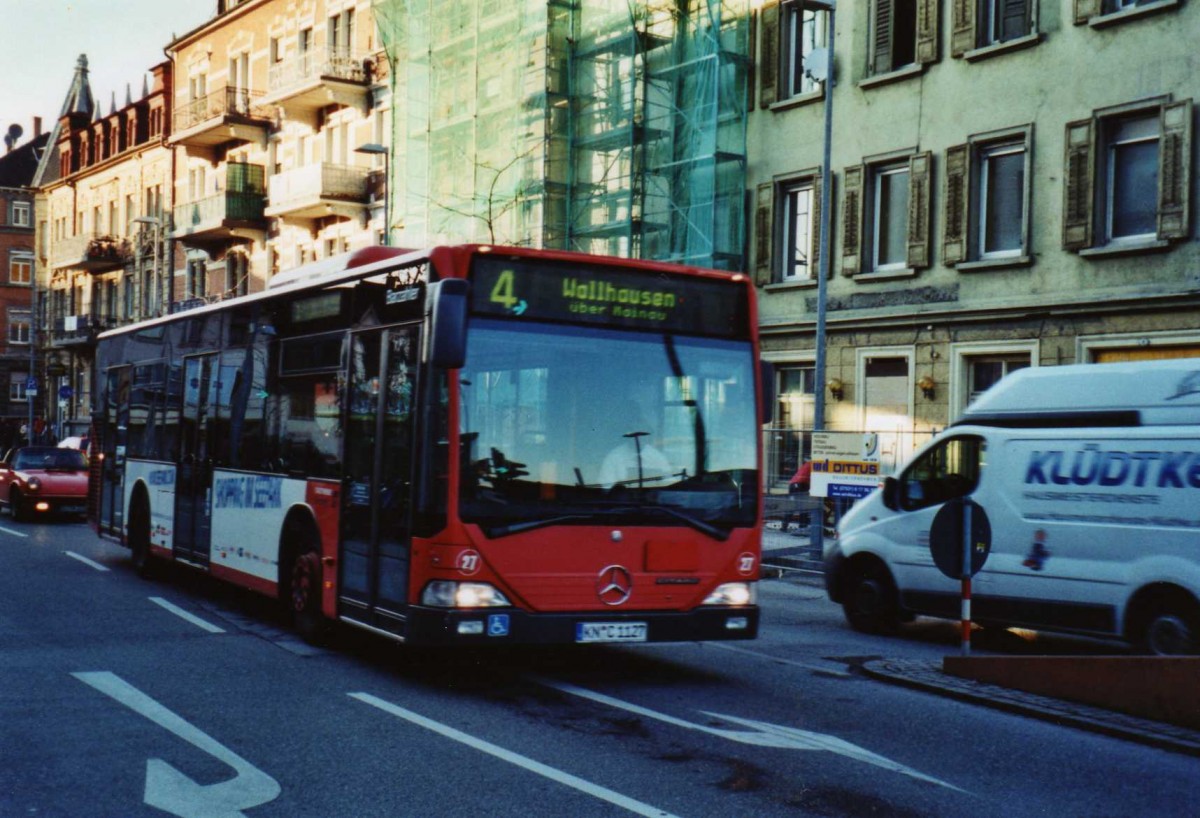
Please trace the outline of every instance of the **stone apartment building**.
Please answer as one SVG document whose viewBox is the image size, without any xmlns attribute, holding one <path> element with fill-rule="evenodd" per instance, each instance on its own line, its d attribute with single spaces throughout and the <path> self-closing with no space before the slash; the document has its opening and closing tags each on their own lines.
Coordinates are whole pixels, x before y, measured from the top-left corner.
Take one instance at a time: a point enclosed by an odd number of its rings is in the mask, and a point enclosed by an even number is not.
<svg viewBox="0 0 1200 818">
<path fill-rule="evenodd" d="M 34 193 L 30 186 L 41 154 L 45 149 L 50 134 L 42 131 L 42 119 L 34 118 L 31 138 L 22 145 L 20 139 L 24 132 L 19 124 L 9 124 L 6 129 L 5 151 L 0 157 L 0 450 L 13 442 L 13 432 L 29 419 L 29 396 L 27 386 L 31 371 L 32 301 L 35 249 Z"/>
<path fill-rule="evenodd" d="M 828 12 L 797 2 L 764 2 L 756 14 L 756 101 L 748 123 L 749 186 L 755 223 L 747 260 L 760 285 L 764 356 L 780 367 L 776 427 L 795 430 L 809 425 L 814 389 L 825 390 L 829 429 L 893 432 L 893 446 L 903 449 L 922 433 L 951 423 L 978 393 L 1017 367 L 1200 355 L 1200 256 L 1189 211 L 1195 188 L 1194 101 L 1200 90 L 1200 59 L 1187 32 L 1200 33 L 1200 7 L 1175 0 L 869 0 L 838 3 L 833 47 L 831 235 L 827 285 L 827 375 L 824 384 L 813 383 L 825 93 L 824 68 Z"/>
<path fill-rule="evenodd" d="M 87 427 L 96 335 L 103 329 L 262 289 L 279 270 L 383 241 L 384 178 L 388 63 L 379 50 L 369 0 L 296 3 L 283 0 L 221 0 L 212 19 L 166 45 L 167 60 L 153 67 L 138 99 L 127 87 L 124 105 L 98 103 L 89 84 L 86 56 L 81 58 L 33 183 L 38 188 L 37 225 L 42 234 L 36 266 L 44 327 L 38 370 L 51 397 L 44 406 L 52 428 L 61 435 Z"/>
</svg>

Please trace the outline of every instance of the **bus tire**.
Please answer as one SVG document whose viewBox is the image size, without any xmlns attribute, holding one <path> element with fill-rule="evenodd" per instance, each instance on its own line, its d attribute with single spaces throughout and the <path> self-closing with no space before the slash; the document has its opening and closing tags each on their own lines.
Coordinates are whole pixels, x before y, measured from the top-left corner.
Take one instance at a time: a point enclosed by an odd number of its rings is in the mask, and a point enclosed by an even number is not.
<svg viewBox="0 0 1200 818">
<path fill-rule="evenodd" d="M 1159 656 L 1183 656 L 1200 654 L 1200 604 L 1185 591 L 1174 586 L 1164 586 L 1142 595 L 1134 602 L 1130 616 L 1131 640 L 1142 654 Z"/>
<path fill-rule="evenodd" d="M 134 495 L 130 505 L 127 533 L 127 540 L 131 553 L 131 560 L 135 573 L 143 579 L 152 579 L 155 574 L 156 562 L 150 551 L 150 517 L 148 503 L 143 493 L 139 492 Z"/>
<path fill-rule="evenodd" d="M 849 567 L 843 591 L 843 611 L 848 623 L 856 631 L 872 634 L 886 634 L 895 632 L 901 619 L 895 585 L 886 567 L 874 558 L 866 558 L 855 562 Z"/>
<path fill-rule="evenodd" d="M 297 543 L 284 551 L 291 555 L 285 562 L 283 575 L 283 598 L 293 627 L 306 642 L 317 644 L 323 642 L 327 634 L 327 622 L 321 611 L 322 585 L 322 564 L 315 534 L 303 530 L 307 527 L 298 524 L 285 525 L 285 541 Z"/>
</svg>

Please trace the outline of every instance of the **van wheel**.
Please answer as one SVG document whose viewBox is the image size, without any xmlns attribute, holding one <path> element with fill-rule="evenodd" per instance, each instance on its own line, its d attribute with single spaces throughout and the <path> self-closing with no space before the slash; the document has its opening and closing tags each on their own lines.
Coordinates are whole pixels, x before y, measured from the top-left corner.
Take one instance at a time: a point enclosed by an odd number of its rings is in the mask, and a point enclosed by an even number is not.
<svg viewBox="0 0 1200 818">
<path fill-rule="evenodd" d="M 1152 613 L 1149 617 L 1143 632 L 1140 646 L 1144 652 L 1151 655 L 1166 656 L 1194 655 L 1200 652 L 1200 620 L 1195 611 L 1176 610 L 1164 607 Z"/>
<path fill-rule="evenodd" d="M 843 599 L 843 608 L 846 619 L 853 629 L 864 633 L 881 634 L 894 632 L 901 620 L 896 589 L 887 569 L 877 562 L 861 563 L 852 570 L 847 582 Z"/>
</svg>

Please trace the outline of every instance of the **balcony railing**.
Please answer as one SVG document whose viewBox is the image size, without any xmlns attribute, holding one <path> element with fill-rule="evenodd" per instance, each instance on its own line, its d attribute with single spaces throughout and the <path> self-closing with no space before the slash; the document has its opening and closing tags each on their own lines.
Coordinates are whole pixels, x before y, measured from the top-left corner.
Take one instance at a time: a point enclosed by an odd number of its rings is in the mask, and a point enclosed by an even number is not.
<svg viewBox="0 0 1200 818">
<path fill-rule="evenodd" d="M 108 318 L 90 314 L 80 315 L 62 316 L 55 318 L 51 334 L 51 344 L 55 346 L 63 346 L 92 343 L 98 333 L 117 324 Z"/>
<path fill-rule="evenodd" d="M 78 267 L 95 270 L 122 266 L 130 258 L 130 245 L 128 240 L 109 234 L 86 234 L 58 240 L 54 243 L 51 255 L 53 268 Z"/>
<path fill-rule="evenodd" d="M 321 163 L 291 170 L 271 176 L 268 184 L 269 202 L 267 215 L 279 215 L 318 208 L 328 203 L 339 202 L 362 204 L 367 200 L 367 180 L 369 169 L 364 167 L 325 163 Z M 307 215 L 314 217 L 320 214 L 315 212 Z"/>
<path fill-rule="evenodd" d="M 265 121 L 269 119 L 269 111 L 259 103 L 263 93 L 244 89 L 227 87 L 176 107 L 174 114 L 174 130 L 177 134 L 215 120 L 218 124 L 228 118 L 236 118 Z"/>
<path fill-rule="evenodd" d="M 354 53 L 347 50 L 336 50 L 323 53 L 312 51 L 281 61 L 270 67 L 268 75 L 268 94 L 274 96 L 294 88 L 306 85 L 319 78 L 330 78 L 359 83 L 366 82 L 368 78 L 364 69 L 364 55 Z"/>
<path fill-rule="evenodd" d="M 253 222 L 263 220 L 265 203 L 263 194 L 226 191 L 211 197 L 179 205 L 174 208 L 174 220 L 175 236 L 199 233 L 225 226 L 226 222 Z"/>
</svg>

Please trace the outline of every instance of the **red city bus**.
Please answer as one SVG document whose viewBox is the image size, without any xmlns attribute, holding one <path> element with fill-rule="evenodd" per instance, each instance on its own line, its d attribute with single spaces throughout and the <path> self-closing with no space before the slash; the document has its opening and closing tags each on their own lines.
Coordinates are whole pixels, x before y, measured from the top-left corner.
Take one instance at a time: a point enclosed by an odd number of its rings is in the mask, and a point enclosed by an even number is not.
<svg viewBox="0 0 1200 818">
<path fill-rule="evenodd" d="M 286 602 L 301 633 L 313 635 L 334 619 L 416 644 L 636 642 L 756 637 L 761 513 L 759 426 L 763 403 L 752 283 L 743 275 L 657 263 L 516 248 L 469 245 L 411 251 L 372 247 L 284 272 L 267 290 L 105 332 L 98 337 L 94 423 L 97 435 L 91 511 L 97 530 L 131 548 L 134 566 L 143 573 L 163 561 L 182 563 Z"/>
</svg>

